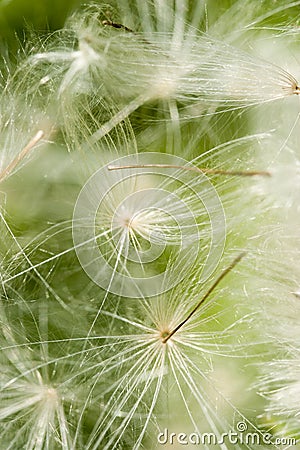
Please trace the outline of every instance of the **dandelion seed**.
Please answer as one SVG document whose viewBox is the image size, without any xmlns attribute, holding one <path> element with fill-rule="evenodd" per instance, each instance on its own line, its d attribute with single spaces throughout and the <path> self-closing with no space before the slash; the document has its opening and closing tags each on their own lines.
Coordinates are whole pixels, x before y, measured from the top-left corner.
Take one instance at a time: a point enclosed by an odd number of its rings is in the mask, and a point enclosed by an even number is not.
<svg viewBox="0 0 300 450">
<path fill-rule="evenodd" d="M 75 15 L 60 37 L 60 48 L 43 51 L 29 57 L 28 64 L 39 69 L 42 84 L 51 79 L 50 87 L 57 86 L 57 93 L 61 100 L 61 107 L 64 111 L 66 128 L 74 130 L 75 125 L 68 121 L 68 117 L 76 119 L 75 111 L 85 110 L 97 130 L 87 137 L 89 144 L 94 144 L 106 135 L 136 110 L 147 102 L 160 102 L 168 107 L 171 119 L 187 114 L 187 108 L 194 104 L 201 105 L 201 116 L 217 111 L 237 109 L 265 103 L 299 93 L 299 84 L 293 76 L 281 68 L 255 57 L 199 31 L 178 18 L 181 11 L 170 11 L 174 28 L 166 32 L 135 32 L 120 23 L 107 20 L 99 22 L 100 9 L 96 10 L 87 9 L 82 15 Z M 96 115 L 93 111 L 91 97 L 96 93 L 99 107 Z M 106 122 L 100 123 L 108 110 L 118 110 Z M 71 47 L 69 41 L 70 30 L 74 37 Z M 77 38 L 78 49 L 73 48 Z"/>
<path fill-rule="evenodd" d="M 132 47 L 133 42 L 128 42 L 128 48 L 123 51 L 130 51 L 130 56 L 125 59 L 127 67 L 115 69 L 123 72 L 124 79 L 129 82 L 127 91 L 119 94 L 123 100 L 132 90 L 132 99 L 128 98 L 128 103 L 113 117 L 93 134 L 89 141 L 93 143 L 97 142 L 134 111 L 145 103 L 157 100 L 174 101 L 186 106 L 196 103 L 202 104 L 202 115 L 212 107 L 219 110 L 232 110 L 265 103 L 299 93 L 298 83 L 294 77 L 282 69 L 270 63 L 257 59 L 223 43 L 216 41 L 205 35 L 199 35 L 192 43 L 187 32 L 187 42 L 183 42 L 174 49 L 171 44 L 172 38 L 166 35 L 156 36 L 149 49 L 145 43 L 144 55 L 134 61 L 131 55 L 138 50 Z M 137 83 L 132 84 L 130 70 L 135 73 L 139 70 L 140 76 L 138 84 L 141 88 L 140 92 L 136 91 Z M 157 67 L 153 74 L 148 70 Z M 170 102 L 170 117 L 172 117 Z M 151 40 L 146 34 L 147 41 Z M 145 72 L 141 72 L 144 66 Z"/>
<path fill-rule="evenodd" d="M 0 420 L 1 424 L 0 431 L 1 442 L 5 442 L 10 435 L 11 437 L 5 448 L 9 450 L 13 450 L 20 445 L 27 450 L 40 450 L 58 445 L 64 450 L 69 450 L 72 446 L 69 423 L 70 419 L 66 415 L 64 406 L 69 395 L 66 390 L 62 390 L 51 380 L 54 372 L 45 360 L 47 356 L 47 344 L 39 343 L 39 352 L 36 345 L 33 350 L 30 346 L 30 342 L 27 338 L 25 344 L 20 345 L 13 330 L 9 324 L 4 309 L 1 304 L 1 330 L 0 334 L 1 344 L 0 358 L 1 362 L 0 393 Z M 43 363 L 38 363 L 41 353 L 43 357 Z M 16 336 L 20 339 L 21 332 Z"/>
<path fill-rule="evenodd" d="M 58 96 L 62 96 L 68 91 L 69 93 L 76 92 L 74 93 L 84 92 L 89 85 L 88 81 L 89 75 L 103 63 L 103 59 L 100 54 L 95 51 L 92 46 L 90 37 L 94 34 L 88 27 L 81 33 L 79 22 L 78 27 L 79 39 L 78 50 L 71 49 L 67 47 L 66 49 L 35 54 L 29 57 L 28 64 L 34 67 L 44 63 L 56 64 L 59 63 L 61 67 L 60 73 L 63 74 L 58 90 Z M 49 81 L 53 81 L 53 76 L 47 72 L 40 80 L 41 85 L 47 84 Z M 66 68 L 64 71 L 64 64 Z"/>
<path fill-rule="evenodd" d="M 218 316 L 208 314 L 213 302 L 207 303 L 202 309 L 203 299 L 194 309 L 192 315 L 182 323 L 182 319 L 190 308 L 191 297 L 195 296 L 197 289 L 194 282 L 197 274 L 191 283 L 185 283 L 180 290 L 176 290 L 151 301 L 144 300 L 135 311 L 137 316 L 141 310 L 141 320 L 128 318 L 102 310 L 102 318 L 106 316 L 114 321 L 114 327 L 122 326 L 129 329 L 123 335 L 110 337 L 108 334 L 106 341 L 108 345 L 114 345 L 114 355 L 110 354 L 98 364 L 98 369 L 101 373 L 97 380 L 102 385 L 106 377 L 118 374 L 117 380 L 105 390 L 107 400 L 86 446 L 90 450 L 96 450 L 100 446 L 104 449 L 116 449 L 129 430 L 137 429 L 133 449 L 140 449 L 150 429 L 152 434 L 164 423 L 167 405 L 161 411 L 160 407 L 165 383 L 172 385 L 172 398 L 177 395 L 177 405 L 182 403 L 181 422 L 186 424 L 186 418 L 197 433 L 207 429 L 219 436 L 228 425 L 225 418 L 221 419 L 214 401 L 226 401 L 214 386 L 211 377 L 211 368 L 207 371 L 214 355 L 237 355 L 239 345 L 234 349 L 231 344 L 227 345 L 226 341 L 233 330 L 220 332 L 211 330 Z M 222 274 L 203 298 L 206 298 L 242 258 L 242 253 Z M 195 361 L 195 354 L 203 356 Z M 228 449 L 227 445 L 223 444 L 219 448 Z M 231 404 L 234 414 L 239 414 Z M 156 444 L 151 441 L 151 446 Z"/>
<path fill-rule="evenodd" d="M 79 261 L 91 279 L 105 289 L 128 297 L 157 295 L 156 289 L 162 289 L 162 281 L 166 279 L 168 272 L 170 288 L 174 282 L 179 283 L 179 277 L 174 278 L 167 268 L 170 251 L 173 259 L 174 273 L 185 274 L 180 270 L 185 266 L 185 262 L 192 266 L 198 252 L 208 252 L 204 258 L 203 277 L 209 276 L 222 252 L 224 239 L 225 225 L 222 204 L 215 189 L 203 173 L 201 179 L 190 176 L 189 171 L 181 170 L 182 164 L 148 164 L 155 159 L 181 163 L 183 159 L 164 155 L 145 153 L 126 157 L 120 161 L 145 161 L 146 165 L 128 164 L 129 168 L 120 171 L 110 170 L 111 164 L 105 166 L 93 175 L 80 193 L 74 212 L 73 239 Z"/>
</svg>

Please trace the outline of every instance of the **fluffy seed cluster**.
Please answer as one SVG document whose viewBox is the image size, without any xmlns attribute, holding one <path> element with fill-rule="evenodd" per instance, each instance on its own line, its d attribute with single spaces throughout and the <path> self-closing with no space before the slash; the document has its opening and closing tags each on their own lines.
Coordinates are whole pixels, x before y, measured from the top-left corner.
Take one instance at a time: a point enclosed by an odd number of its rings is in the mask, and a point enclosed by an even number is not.
<svg viewBox="0 0 300 450">
<path fill-rule="evenodd" d="M 300 156 L 299 151 L 299 66 L 294 62 L 299 38 L 298 26 L 300 1 L 264 0 L 255 5 L 251 0 L 230 2 L 230 7 L 217 9 L 212 1 L 111 0 L 108 5 L 89 4 L 68 18 L 64 28 L 48 36 L 31 36 L 20 61 L 7 77 L 3 68 L 0 114 L 0 296 L 0 449 L 53 450 L 88 450 L 186 448 L 221 449 L 292 448 L 300 436 L 300 366 L 298 322 L 300 294 L 299 267 Z"/>
</svg>

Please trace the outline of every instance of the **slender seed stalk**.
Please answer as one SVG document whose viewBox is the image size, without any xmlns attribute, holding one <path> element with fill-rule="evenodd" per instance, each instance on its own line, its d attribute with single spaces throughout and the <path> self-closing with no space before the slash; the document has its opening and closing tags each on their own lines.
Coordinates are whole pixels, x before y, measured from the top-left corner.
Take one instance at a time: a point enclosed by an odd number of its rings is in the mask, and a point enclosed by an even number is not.
<svg viewBox="0 0 300 450">
<path fill-rule="evenodd" d="M 235 176 L 249 177 L 254 176 L 258 176 L 271 177 L 271 173 L 267 171 L 229 171 L 218 169 L 200 168 L 192 166 L 193 167 L 175 165 L 163 164 L 145 164 L 143 165 L 129 165 L 119 166 L 109 165 L 108 168 L 109 171 L 125 169 L 144 168 L 170 168 L 179 169 L 201 173 L 208 174 L 228 175 Z"/>
<path fill-rule="evenodd" d="M 242 252 L 241 254 L 237 256 L 229 266 L 224 270 L 205 294 L 198 303 L 184 320 L 177 325 L 162 341 L 162 343 L 166 344 L 169 339 L 183 326 L 187 323 L 187 322 L 195 313 L 215 289 L 221 281 L 241 260 L 246 254 L 246 252 Z"/>
<path fill-rule="evenodd" d="M 8 165 L 1 173 L 0 171 L 0 182 L 7 178 L 16 167 L 29 153 L 38 143 L 44 136 L 44 132 L 43 130 L 39 130 L 35 135 L 29 142 L 18 154 Z"/>
</svg>

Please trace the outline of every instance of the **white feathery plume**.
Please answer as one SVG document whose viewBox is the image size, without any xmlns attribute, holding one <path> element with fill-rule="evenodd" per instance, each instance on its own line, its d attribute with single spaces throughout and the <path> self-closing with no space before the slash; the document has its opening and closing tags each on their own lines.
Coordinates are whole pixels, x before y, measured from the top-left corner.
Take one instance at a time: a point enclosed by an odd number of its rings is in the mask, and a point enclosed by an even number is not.
<svg viewBox="0 0 300 450">
<path fill-rule="evenodd" d="M 101 360 L 93 364 L 90 360 L 91 368 L 99 374 L 94 377 L 94 382 L 103 385 L 100 413 L 85 448 L 91 450 L 102 449 L 115 449 L 136 428 L 133 449 L 143 448 L 149 441 L 150 448 L 156 447 L 155 438 L 167 416 L 167 404 L 162 408 L 165 384 L 172 386 L 172 398 L 177 397 L 176 402 L 182 403 L 182 423 L 187 424 L 196 432 L 211 431 L 220 441 L 222 432 L 229 429 L 229 425 L 218 409 L 222 403 L 229 405 L 237 418 L 240 413 L 229 403 L 212 383 L 214 356 L 239 357 L 238 354 L 244 347 L 241 341 L 234 346 L 231 339 L 236 332 L 235 327 L 247 322 L 248 318 L 241 317 L 222 330 L 217 326 L 223 315 L 222 307 L 217 313 L 212 301 L 206 300 L 220 282 L 223 277 L 229 273 L 242 257 L 242 254 L 228 266 L 207 291 L 202 298 L 191 305 L 191 299 L 200 292 L 196 282 L 197 276 L 172 292 L 155 299 L 139 302 L 140 307 L 134 309 L 136 318 L 120 316 L 120 314 L 102 311 L 99 317 L 99 323 L 110 318 L 112 334 L 106 336 Z M 114 333 L 115 328 L 127 329 L 122 334 Z M 224 450 L 228 448 L 226 442 L 218 446 Z M 89 371 L 88 366 L 82 363 L 82 371 Z M 110 385 L 106 382 L 109 377 L 114 380 Z M 114 347 L 114 352 L 106 352 L 110 347 Z M 97 332 L 92 338 L 97 339 Z"/>
<path fill-rule="evenodd" d="M 25 164 L 32 152 L 49 134 L 49 122 L 42 111 L 32 108 L 24 103 L 16 94 L 12 95 L 7 92 L 10 86 L 1 94 L 0 127 L 0 183 L 18 170 Z"/>
<path fill-rule="evenodd" d="M 261 311 L 258 318 L 269 342 L 269 347 L 272 358 L 259 365 L 261 376 L 259 381 L 255 386 L 259 391 L 266 401 L 265 412 L 260 418 L 261 424 L 275 435 L 283 437 L 293 437 L 299 439 L 300 393 L 299 373 L 300 365 L 300 338 L 298 322 L 299 312 L 299 287 L 300 283 L 299 256 L 300 242 L 299 233 L 295 233 L 295 221 L 285 223 L 283 218 L 278 215 L 278 222 L 273 228 L 272 240 L 263 230 L 264 245 L 261 254 L 257 259 L 257 270 L 262 274 L 256 288 L 261 304 Z M 278 212 L 285 212 L 283 206 Z M 283 219 L 281 224 L 279 219 Z"/>
<path fill-rule="evenodd" d="M 76 107 L 86 111 L 91 120 L 98 123 L 98 128 L 88 142 L 96 142 L 108 133 L 134 111 L 146 102 L 162 100 L 169 106 L 171 118 L 179 114 L 182 107 L 196 104 L 199 111 L 198 116 L 209 114 L 216 109 L 230 110 L 268 102 L 299 93 L 298 83 L 294 77 L 282 68 L 246 53 L 205 33 L 201 33 L 195 28 L 185 23 L 184 16 L 180 18 L 179 13 L 183 14 L 184 8 L 169 9 L 169 13 L 173 19 L 174 28 L 169 31 L 148 31 L 130 30 L 125 26 L 107 20 L 101 21 L 103 10 L 95 7 L 73 17 L 71 23 L 59 37 L 59 48 L 48 42 L 42 52 L 31 55 L 28 60 L 27 69 L 30 76 L 30 68 L 36 72 L 35 77 L 39 76 L 41 88 L 56 89 L 58 97 L 65 94 L 61 100 L 61 106 L 64 111 L 62 119 L 69 126 L 67 122 L 76 117 Z M 99 123 L 112 107 L 120 110 L 104 124 Z M 75 34 L 70 41 L 70 35 L 75 29 Z"/>
<path fill-rule="evenodd" d="M 24 450 L 36 450 L 51 449 L 58 444 L 62 450 L 71 450 L 70 423 L 64 405 L 68 398 L 72 401 L 70 394 L 65 390 L 60 390 L 55 381 L 55 369 L 45 362 L 49 356 L 47 352 L 47 344 L 41 342 L 38 346 L 30 347 L 30 340 L 22 337 L 23 331 L 15 331 L 6 316 L 4 308 L 1 305 L 1 326 L 0 337 L 1 341 L 0 362 L 1 367 L 0 384 L 0 434 L 1 442 L 6 442 L 6 450 L 12 450 L 18 447 L 21 442 Z"/>
</svg>

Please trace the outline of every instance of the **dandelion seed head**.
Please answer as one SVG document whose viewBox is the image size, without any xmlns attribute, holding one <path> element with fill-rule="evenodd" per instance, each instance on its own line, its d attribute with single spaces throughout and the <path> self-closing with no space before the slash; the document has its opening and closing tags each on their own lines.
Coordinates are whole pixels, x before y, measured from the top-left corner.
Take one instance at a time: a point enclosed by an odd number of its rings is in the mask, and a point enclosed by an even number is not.
<svg viewBox="0 0 300 450">
<path fill-rule="evenodd" d="M 160 333 L 160 337 L 163 341 L 168 335 L 169 337 L 170 331 L 168 330 L 163 330 L 165 331 L 161 331 Z"/>
<path fill-rule="evenodd" d="M 191 267 L 199 251 L 208 252 L 206 261 L 211 260 L 211 265 L 207 262 L 207 270 L 211 271 L 217 260 L 217 253 L 221 254 L 223 246 L 225 229 L 225 220 L 222 204 L 214 187 L 204 175 L 199 174 L 197 179 L 192 172 L 181 170 L 182 165 L 152 165 L 155 159 L 182 162 L 181 157 L 144 153 L 121 158 L 121 169 L 115 168 L 118 164 L 110 164 L 97 171 L 87 182 L 79 195 L 74 212 L 74 220 L 73 235 L 79 259 L 85 270 L 94 281 L 102 286 L 104 280 L 110 280 L 109 289 L 120 285 L 123 275 L 127 277 L 122 286 L 129 286 L 128 276 L 136 286 L 132 285 L 133 290 L 138 289 L 139 294 L 142 287 L 147 289 L 147 279 L 151 290 L 160 283 L 161 289 L 167 277 L 170 254 L 177 262 L 177 267 L 170 283 L 177 283 L 184 274 L 183 270 L 189 263 Z M 152 161 L 151 167 L 125 165 L 137 159 L 139 163 L 146 161 Z M 215 240 L 216 253 L 210 254 L 211 239 Z M 90 261 L 95 258 L 102 262 L 96 266 L 92 266 Z M 93 230 L 94 237 L 87 238 L 87 229 Z M 125 295 L 132 297 L 130 291 Z M 143 292 L 144 297 L 150 295 Z M 105 271 L 111 272 L 111 277 Z M 83 235 L 87 245 L 84 244 Z"/>
<path fill-rule="evenodd" d="M 165 340 L 199 300 L 199 288 L 193 284 L 199 274 L 196 270 L 191 279 L 187 279 L 179 286 L 155 298 L 137 302 L 130 315 L 123 317 L 116 313 L 102 311 L 103 317 L 108 317 L 112 319 L 111 337 L 107 336 L 108 342 L 115 342 L 115 353 L 101 360 L 99 368 L 103 366 L 106 373 L 112 373 L 117 370 L 118 380 L 114 385 L 114 394 L 109 397 L 89 443 L 94 450 L 102 444 L 104 449 L 117 448 L 118 443 L 122 441 L 130 430 L 137 430 L 134 448 L 138 449 L 145 439 L 154 434 L 157 427 L 161 427 L 166 417 L 166 406 L 162 399 L 167 395 L 169 404 L 180 404 L 181 426 L 192 428 L 199 433 L 208 429 L 218 434 L 227 426 L 225 417 L 220 418 L 226 401 L 214 383 L 213 359 L 219 355 L 237 355 L 232 343 L 234 324 L 220 333 L 216 329 L 217 322 L 221 323 L 222 309 L 218 312 L 212 307 L 212 303 L 204 304 L 169 340 Z M 125 327 L 125 339 L 113 340 L 122 323 Z M 173 414 L 166 419 L 174 427 L 176 422 Z M 172 396 L 164 390 L 171 385 Z M 227 403 L 227 410 L 232 411 L 230 403 Z M 143 418 L 143 426 L 140 427 L 140 418 Z"/>
<path fill-rule="evenodd" d="M 68 426 L 63 410 L 63 402 L 57 388 L 51 385 L 48 380 L 44 380 L 42 374 L 37 370 L 32 370 L 28 369 L 28 375 L 23 376 L 19 374 L 19 370 L 23 365 L 20 359 L 16 364 L 15 381 L 9 378 L 12 374 L 12 368 L 2 379 L 0 395 L 1 400 L 0 419 L 2 421 L 9 419 L 14 423 L 19 423 L 23 432 L 22 440 L 28 438 L 28 440 L 34 448 L 39 449 L 47 441 L 52 440 L 56 440 L 59 435 L 65 446 L 67 442 Z M 22 357 L 22 350 L 15 351 Z M 58 426 L 60 432 L 56 431 Z M 8 428 L 4 425 L 4 429 Z"/>
<path fill-rule="evenodd" d="M 72 138 L 80 133 L 76 124 L 77 119 L 82 125 L 84 113 L 93 122 L 96 130 L 92 136 L 94 141 L 101 139 L 136 110 L 147 102 L 158 102 L 159 109 L 166 109 L 166 100 L 170 119 L 183 116 L 188 117 L 198 111 L 200 115 L 211 114 L 212 109 L 224 110 L 248 107 L 280 99 L 290 95 L 299 94 L 299 86 L 295 78 L 282 68 L 256 57 L 196 29 L 177 16 L 181 12 L 167 8 L 172 17 L 167 22 L 171 27 L 165 27 L 164 31 L 139 30 L 127 31 L 122 27 L 118 29 L 104 25 L 99 19 L 103 14 L 103 8 L 91 7 L 72 17 L 59 37 L 48 38 L 40 52 L 32 55 L 28 58 L 26 80 L 39 79 L 40 86 L 45 87 L 49 84 L 49 98 L 56 92 L 58 105 L 62 112 L 61 119 Z M 96 91 L 100 109 L 94 109 Z"/>
</svg>

